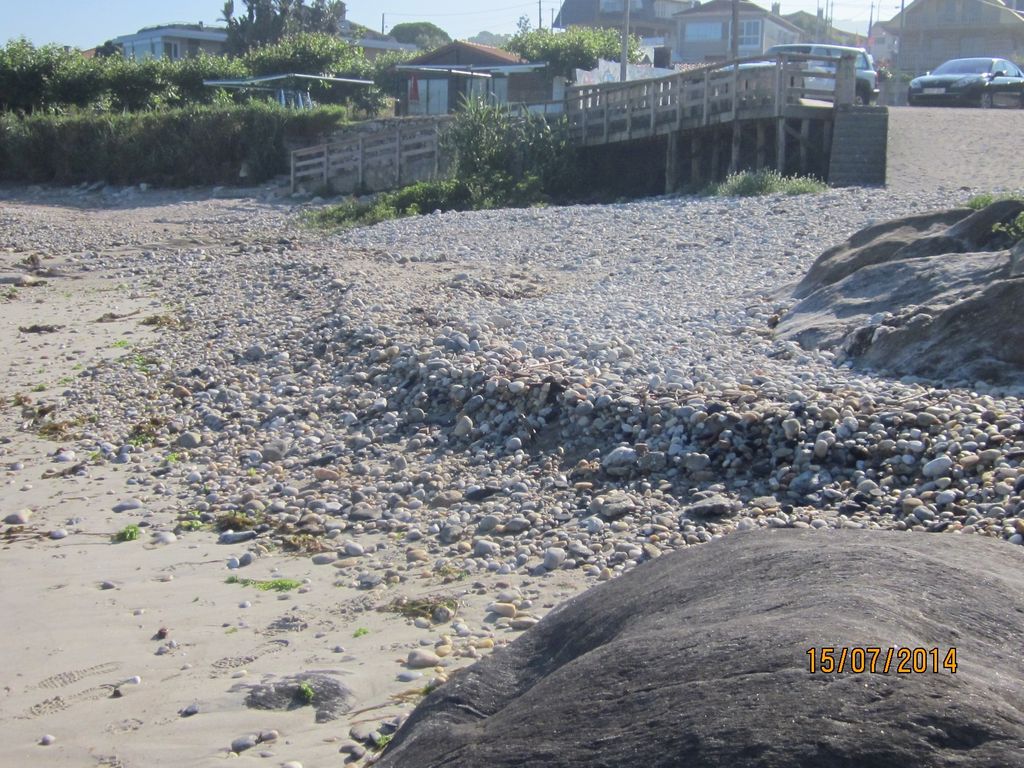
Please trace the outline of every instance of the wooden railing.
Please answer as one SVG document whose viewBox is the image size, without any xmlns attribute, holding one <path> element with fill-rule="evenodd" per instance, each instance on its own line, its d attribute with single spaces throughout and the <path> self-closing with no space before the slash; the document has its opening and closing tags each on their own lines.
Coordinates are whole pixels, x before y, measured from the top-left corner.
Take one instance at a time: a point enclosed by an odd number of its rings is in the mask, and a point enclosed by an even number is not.
<svg viewBox="0 0 1024 768">
<path fill-rule="evenodd" d="M 808 108 L 824 108 L 853 103 L 856 83 L 855 61 L 851 55 L 838 58 L 796 54 L 782 54 L 773 62 L 757 57 L 704 67 L 655 79 L 570 87 L 566 94 L 566 112 L 571 134 L 581 144 L 598 144 L 642 138 L 747 118 L 786 117 Z"/>
<path fill-rule="evenodd" d="M 426 165 L 432 162 L 433 176 L 438 172 L 438 143 L 439 129 L 436 125 L 400 127 L 293 151 L 291 155 L 291 192 L 303 187 L 309 190 L 319 186 L 362 188 L 372 174 L 378 177 L 390 177 L 393 181 L 392 186 L 400 186 L 407 175 L 406 171 L 415 163 Z"/>
</svg>

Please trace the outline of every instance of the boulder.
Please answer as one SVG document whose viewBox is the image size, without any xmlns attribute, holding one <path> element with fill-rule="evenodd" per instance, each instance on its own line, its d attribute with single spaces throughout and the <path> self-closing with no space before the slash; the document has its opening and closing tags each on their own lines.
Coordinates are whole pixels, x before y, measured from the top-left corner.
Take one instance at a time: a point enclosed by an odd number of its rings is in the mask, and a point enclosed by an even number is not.
<svg viewBox="0 0 1024 768">
<path fill-rule="evenodd" d="M 377 763 L 378 768 L 459 766 L 463 768 L 534 765 L 627 767 L 894 768 L 916 765 L 938 768 L 1017 765 L 1024 736 L 1024 676 L 1019 663 L 1019 639 L 1024 631 L 1024 549 L 983 537 L 851 530 L 807 531 L 787 529 L 734 534 L 715 542 L 663 556 L 565 602 L 505 649 L 457 674 L 420 704 Z M 808 648 L 865 646 L 939 649 L 937 673 L 810 673 Z M 941 665 L 950 647 L 957 649 L 956 674 Z"/>
<path fill-rule="evenodd" d="M 1019 248 L 994 226 L 1009 223 L 1024 210 L 1024 202 L 1004 199 L 966 216 L 964 209 L 903 219 L 866 229 L 821 256 L 793 292 L 799 300 L 776 328 L 779 338 L 795 341 L 807 349 L 829 349 L 861 366 L 898 376 L 914 375 L 956 384 L 972 384 L 978 380 L 996 384 L 1013 384 L 1024 374 L 1024 327 L 1019 322 L 1024 305 L 1024 280 L 1015 274 Z"/>
</svg>

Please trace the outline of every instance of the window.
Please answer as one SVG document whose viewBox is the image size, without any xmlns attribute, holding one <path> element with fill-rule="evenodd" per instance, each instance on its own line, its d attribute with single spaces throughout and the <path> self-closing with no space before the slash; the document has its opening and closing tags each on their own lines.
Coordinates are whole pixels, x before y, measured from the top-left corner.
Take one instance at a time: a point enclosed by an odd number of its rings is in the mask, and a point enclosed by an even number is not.
<svg viewBox="0 0 1024 768">
<path fill-rule="evenodd" d="M 163 57 L 167 59 L 175 60 L 179 58 L 179 50 L 178 43 L 174 42 L 165 42 L 163 45 Z"/>
<path fill-rule="evenodd" d="M 739 25 L 740 31 L 738 38 L 738 43 L 739 47 L 760 47 L 761 40 L 760 36 L 761 28 L 761 19 L 755 19 L 753 20 L 741 20 Z"/>
<path fill-rule="evenodd" d="M 624 5 L 623 0 L 601 0 L 600 5 L 600 10 L 602 13 L 617 12 L 624 12 Z"/>
<path fill-rule="evenodd" d="M 685 42 L 718 41 L 722 39 L 722 33 L 723 25 L 719 22 L 690 22 L 685 25 L 684 38 Z"/>
</svg>

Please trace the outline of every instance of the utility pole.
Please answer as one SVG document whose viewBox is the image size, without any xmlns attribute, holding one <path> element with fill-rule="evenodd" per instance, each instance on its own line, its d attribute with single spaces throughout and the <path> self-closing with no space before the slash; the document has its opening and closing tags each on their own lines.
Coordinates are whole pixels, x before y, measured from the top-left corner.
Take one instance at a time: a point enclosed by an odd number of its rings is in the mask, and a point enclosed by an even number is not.
<svg viewBox="0 0 1024 768">
<path fill-rule="evenodd" d="M 538 29 L 543 29 L 542 10 L 542 0 L 538 0 Z"/>
<path fill-rule="evenodd" d="M 732 0 L 731 6 L 732 20 L 731 19 L 732 32 L 730 44 L 730 55 L 733 60 L 739 59 L 739 46 L 738 42 L 739 26 L 739 0 Z"/>
<path fill-rule="evenodd" d="M 381 35 L 385 34 L 385 15 L 383 12 L 381 15 L 382 19 L 381 20 Z"/>
<path fill-rule="evenodd" d="M 898 42 L 896 50 L 896 68 L 897 74 L 901 72 L 904 65 L 903 48 L 904 46 L 905 4 L 904 0 L 901 0 L 900 6 L 899 29 L 899 33 Z"/>
<path fill-rule="evenodd" d="M 629 35 L 630 13 L 631 0 L 624 0 L 625 7 L 623 33 L 622 34 L 622 43 L 620 73 L 620 82 L 626 82 L 627 78 L 627 73 L 629 46 Z"/>
</svg>

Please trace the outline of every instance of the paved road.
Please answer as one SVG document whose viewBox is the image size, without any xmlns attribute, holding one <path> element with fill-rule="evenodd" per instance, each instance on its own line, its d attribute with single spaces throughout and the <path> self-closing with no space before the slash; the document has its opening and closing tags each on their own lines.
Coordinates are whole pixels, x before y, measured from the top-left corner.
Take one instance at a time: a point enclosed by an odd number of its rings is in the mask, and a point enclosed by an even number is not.
<svg viewBox="0 0 1024 768">
<path fill-rule="evenodd" d="M 1024 109 L 1008 109 L 988 110 L 961 108 L 919 107 L 890 107 L 887 155 L 887 187 L 903 190 L 970 187 L 985 190 L 1024 190 Z"/>
</svg>

